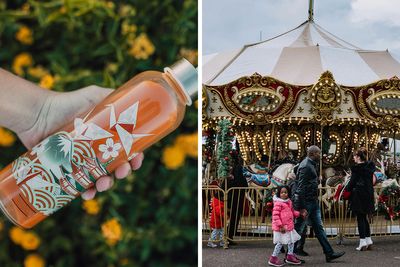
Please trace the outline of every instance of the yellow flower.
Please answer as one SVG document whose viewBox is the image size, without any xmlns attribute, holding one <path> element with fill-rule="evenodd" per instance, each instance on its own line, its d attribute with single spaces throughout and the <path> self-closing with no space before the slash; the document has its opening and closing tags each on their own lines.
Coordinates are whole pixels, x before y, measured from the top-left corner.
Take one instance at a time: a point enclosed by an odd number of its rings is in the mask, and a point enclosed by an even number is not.
<svg viewBox="0 0 400 267">
<path fill-rule="evenodd" d="M 132 41 L 131 47 L 128 53 L 137 59 L 146 59 L 155 52 L 155 48 L 152 42 L 151 42 L 146 34 L 142 33 L 137 38 Z"/>
<path fill-rule="evenodd" d="M 51 89 L 53 87 L 55 80 L 53 76 L 49 74 L 47 74 L 43 76 L 40 81 L 39 86 L 41 86 L 43 88 L 47 89 Z"/>
<path fill-rule="evenodd" d="M 91 215 L 95 215 L 99 213 L 100 209 L 100 207 L 99 202 L 95 199 L 91 200 L 88 200 L 83 202 L 83 208 L 87 213 Z"/>
<path fill-rule="evenodd" d="M 129 259 L 127 258 L 123 258 L 120 260 L 120 264 L 123 266 L 130 264 L 129 263 Z"/>
<path fill-rule="evenodd" d="M 12 133 L 5 129 L 0 127 L 0 146 L 6 147 L 10 147 L 11 146 L 15 143 L 16 139 L 15 137 Z"/>
<path fill-rule="evenodd" d="M 198 51 L 193 49 L 183 48 L 181 48 L 180 51 L 180 56 L 185 58 L 194 65 L 197 65 L 198 59 Z"/>
<path fill-rule="evenodd" d="M 180 147 L 185 153 L 191 157 L 196 158 L 197 158 L 198 154 L 198 137 L 197 133 L 192 133 L 194 134 L 190 134 L 182 135 L 178 136 L 176 140 L 175 141 L 175 145 Z"/>
<path fill-rule="evenodd" d="M 122 233 L 122 229 L 120 223 L 114 218 L 112 219 L 107 221 L 101 225 L 102 234 L 103 236 L 106 240 L 107 244 L 111 245 L 112 246 L 116 244 L 119 240 L 121 240 Z"/>
<path fill-rule="evenodd" d="M 118 64 L 116 63 L 108 63 L 106 66 L 106 70 L 112 73 L 116 73 L 118 69 Z"/>
<path fill-rule="evenodd" d="M 26 232 L 22 229 L 18 227 L 15 226 L 11 228 L 9 232 L 10 239 L 16 244 L 20 245 L 24 237 L 25 233 Z"/>
<path fill-rule="evenodd" d="M 61 14 L 65 14 L 67 11 L 66 7 L 64 6 L 62 6 L 59 11 Z"/>
<path fill-rule="evenodd" d="M 184 150 L 182 150 L 181 146 L 173 145 L 175 146 L 169 146 L 164 149 L 162 157 L 162 161 L 168 170 L 169 169 L 173 170 L 177 169 L 182 166 L 185 160 L 185 155 L 186 157 Z"/>
<path fill-rule="evenodd" d="M 24 73 L 23 67 L 28 67 L 33 65 L 33 60 L 30 54 L 29 54 L 25 52 L 18 54 L 14 59 L 12 67 L 12 68 L 15 73 L 19 75 L 23 75 Z"/>
<path fill-rule="evenodd" d="M 33 43 L 32 31 L 27 27 L 25 26 L 21 26 L 19 30 L 16 34 L 15 36 L 17 40 L 21 42 L 23 44 L 29 45 Z"/>
<path fill-rule="evenodd" d="M 106 4 L 107 7 L 111 9 L 114 9 L 115 5 L 112 1 L 107 1 Z"/>
<path fill-rule="evenodd" d="M 25 232 L 25 234 L 24 234 L 21 242 L 21 246 L 26 250 L 34 250 L 38 248 L 40 244 L 40 239 L 35 233 L 31 232 Z"/>
<path fill-rule="evenodd" d="M 24 261 L 24 267 L 43 267 L 45 266 L 45 262 L 43 258 L 40 255 L 36 254 L 31 254 L 27 256 Z"/>
<path fill-rule="evenodd" d="M 121 31 L 122 35 L 131 34 L 135 34 L 137 30 L 137 26 L 134 24 L 129 24 L 129 22 L 128 21 L 124 21 L 121 26 Z"/>
<path fill-rule="evenodd" d="M 36 66 L 38 67 L 33 67 L 28 69 L 28 74 L 36 78 L 41 78 L 47 74 L 48 74 L 48 71 L 44 68 L 41 66 Z"/>
<path fill-rule="evenodd" d="M 126 4 L 122 4 L 119 9 L 119 15 L 122 17 L 130 16 L 134 17 L 136 14 L 136 10 L 135 8 L 131 6 Z"/>
<path fill-rule="evenodd" d="M 30 9 L 30 4 L 26 3 L 22 5 L 21 10 L 25 12 L 25 13 L 29 13 Z"/>
</svg>

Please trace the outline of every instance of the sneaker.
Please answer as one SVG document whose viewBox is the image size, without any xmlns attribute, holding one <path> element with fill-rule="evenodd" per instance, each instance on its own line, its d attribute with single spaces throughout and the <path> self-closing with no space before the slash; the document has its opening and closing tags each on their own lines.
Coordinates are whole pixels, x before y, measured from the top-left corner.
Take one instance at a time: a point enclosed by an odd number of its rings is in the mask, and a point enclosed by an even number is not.
<svg viewBox="0 0 400 267">
<path fill-rule="evenodd" d="M 283 266 L 285 263 L 282 261 L 276 256 L 271 256 L 269 259 L 268 263 L 270 266 L 274 266 L 279 267 Z"/>
<path fill-rule="evenodd" d="M 207 245 L 209 247 L 214 248 L 218 247 L 216 246 L 218 245 L 212 242 L 208 242 Z"/>
<path fill-rule="evenodd" d="M 302 262 L 300 260 L 296 258 L 296 256 L 292 254 L 288 254 L 285 259 L 285 262 L 292 265 L 300 265 Z"/>
</svg>

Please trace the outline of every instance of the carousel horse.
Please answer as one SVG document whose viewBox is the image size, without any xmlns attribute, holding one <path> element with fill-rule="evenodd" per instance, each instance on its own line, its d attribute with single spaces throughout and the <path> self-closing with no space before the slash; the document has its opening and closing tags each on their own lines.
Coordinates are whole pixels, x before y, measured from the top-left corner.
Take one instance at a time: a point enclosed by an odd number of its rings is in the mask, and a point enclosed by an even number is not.
<svg viewBox="0 0 400 267">
<path fill-rule="evenodd" d="M 258 170 L 254 164 L 243 168 L 243 174 L 246 178 L 249 185 L 253 185 L 269 189 L 275 188 L 282 185 L 286 185 L 289 179 L 293 179 L 293 172 L 294 164 L 288 163 L 284 163 L 275 169 L 271 176 L 266 169 L 262 171 Z"/>
<path fill-rule="evenodd" d="M 253 187 L 261 189 L 272 189 L 282 185 L 286 185 L 290 179 L 294 179 L 295 176 L 293 172 L 294 164 L 288 163 L 284 163 L 276 168 L 274 172 L 270 175 L 266 169 L 260 169 L 257 165 L 253 164 L 243 168 L 243 174 L 247 181 L 250 187 Z M 257 209 L 257 206 L 254 200 L 250 197 L 248 193 L 246 193 L 246 198 L 250 201 L 252 209 Z M 265 196 L 260 192 L 262 191 L 258 189 L 259 199 L 264 199 Z"/>
<path fill-rule="evenodd" d="M 330 167 L 323 170 L 323 176 L 326 181 L 326 186 L 325 191 L 321 198 L 322 204 L 323 202 L 326 207 L 326 208 L 329 213 L 332 207 L 332 200 L 341 184 L 345 181 L 345 176 L 338 174 L 337 173 L 334 168 Z M 322 184 L 319 184 L 319 188 L 322 187 Z"/>
</svg>

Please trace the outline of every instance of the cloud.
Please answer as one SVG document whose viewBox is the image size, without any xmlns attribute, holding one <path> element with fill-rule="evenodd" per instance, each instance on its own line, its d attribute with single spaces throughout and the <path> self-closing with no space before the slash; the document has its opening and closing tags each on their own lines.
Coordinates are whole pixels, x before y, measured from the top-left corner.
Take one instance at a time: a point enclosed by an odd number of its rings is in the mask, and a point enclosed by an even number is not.
<svg viewBox="0 0 400 267">
<path fill-rule="evenodd" d="M 384 23 L 390 26 L 400 26 L 400 18 L 399 14 L 400 6 L 400 1 L 396 0 L 353 0 L 351 4 L 351 12 L 350 16 L 352 22 L 369 24 L 370 23 Z"/>
</svg>

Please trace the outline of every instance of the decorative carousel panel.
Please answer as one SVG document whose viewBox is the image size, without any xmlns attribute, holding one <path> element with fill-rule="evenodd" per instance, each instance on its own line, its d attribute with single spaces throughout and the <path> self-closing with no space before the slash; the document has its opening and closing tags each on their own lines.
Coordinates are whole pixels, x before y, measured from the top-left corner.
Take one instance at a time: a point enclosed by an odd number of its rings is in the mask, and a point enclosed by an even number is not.
<svg viewBox="0 0 400 267">
<path fill-rule="evenodd" d="M 208 104 L 206 108 L 207 116 L 209 118 L 221 116 L 232 116 L 232 114 L 228 111 L 223 103 L 222 96 L 216 91 L 206 91 L 208 102 Z"/>
<path fill-rule="evenodd" d="M 222 104 L 227 111 L 235 116 L 259 125 L 268 124 L 269 121 L 276 119 L 287 117 L 291 114 L 297 102 L 300 91 L 304 90 L 305 86 L 296 86 L 285 83 L 270 77 L 264 76 L 256 73 L 251 76 L 240 78 L 228 84 L 219 86 L 210 86 L 204 85 L 205 89 L 209 92 L 219 95 L 222 101 Z M 212 102 L 212 96 L 209 94 L 209 107 L 215 106 Z M 209 108 L 207 116 L 214 116 Z M 213 107 L 214 113 L 215 108 Z"/>
<path fill-rule="evenodd" d="M 396 91 L 388 92 L 382 91 L 378 93 L 375 94 L 373 89 L 370 90 L 372 90 L 372 94 L 367 100 L 367 102 L 369 106 L 373 111 L 374 112 L 380 115 L 388 115 L 388 114 L 392 115 L 392 114 L 396 115 L 400 114 L 400 91 Z"/>
<path fill-rule="evenodd" d="M 279 90 L 284 89 L 283 87 L 279 87 L 277 92 L 271 88 L 264 88 L 260 87 L 245 89 L 239 92 L 237 88 L 233 87 L 232 89 L 236 91 L 233 96 L 233 101 L 240 107 L 238 108 L 245 112 L 253 113 L 261 111 L 267 113 L 271 113 L 277 110 L 281 105 L 285 99 L 284 96 L 279 93 Z"/>
<path fill-rule="evenodd" d="M 345 87 L 347 91 L 351 92 L 356 100 L 356 108 L 364 120 L 373 122 L 382 128 L 400 127 L 400 80 L 396 77 L 389 79 L 381 80 L 377 82 L 358 87 Z"/>
<path fill-rule="evenodd" d="M 311 104 L 316 112 L 315 119 L 318 121 L 329 122 L 333 120 L 333 112 L 340 106 L 342 98 L 342 93 L 340 87 L 336 84 L 331 72 L 327 71 L 321 75 L 319 80 L 312 88 L 309 93 Z"/>
</svg>

